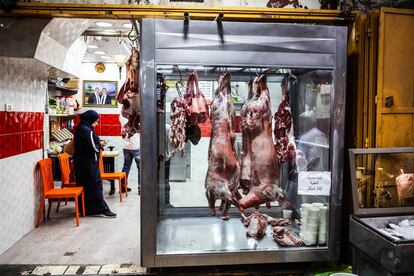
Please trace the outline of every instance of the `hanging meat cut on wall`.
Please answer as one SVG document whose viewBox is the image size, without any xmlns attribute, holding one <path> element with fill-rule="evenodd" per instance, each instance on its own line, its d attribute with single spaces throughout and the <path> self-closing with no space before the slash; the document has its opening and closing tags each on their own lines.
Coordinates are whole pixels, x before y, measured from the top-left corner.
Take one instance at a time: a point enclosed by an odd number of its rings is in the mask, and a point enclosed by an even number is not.
<svg viewBox="0 0 414 276">
<path fill-rule="evenodd" d="M 243 189 L 243 194 L 247 194 L 249 190 L 250 186 L 251 170 L 251 137 L 247 125 L 247 108 L 249 105 L 253 96 L 253 81 L 248 82 L 248 97 L 242 108 L 240 112 L 241 120 L 242 144 L 242 149 L 240 153 L 240 163 L 241 167 L 240 180 L 240 188 Z"/>
<path fill-rule="evenodd" d="M 117 97 L 117 101 L 122 105 L 121 114 L 129 121 L 124 125 L 122 127 L 122 137 L 132 137 L 136 133 L 140 132 L 140 104 L 139 83 L 138 79 L 139 69 L 139 60 L 140 56 L 137 49 L 133 49 L 132 54 L 126 63 L 127 80 L 123 85 L 120 90 Z"/>
<path fill-rule="evenodd" d="M 186 138 L 186 125 L 187 121 L 186 119 L 188 106 L 183 97 L 176 97 L 171 103 L 171 116 L 170 114 L 171 122 L 171 126 L 169 134 L 169 139 L 173 147 L 179 150 L 183 155 L 185 150 Z"/>
<path fill-rule="evenodd" d="M 188 118 L 187 120 L 190 125 L 196 125 L 200 123 L 204 123 L 208 117 L 208 109 L 209 111 L 208 105 L 203 93 L 199 87 L 198 75 L 195 71 L 189 74 L 187 82 L 187 88 L 184 97 L 186 100 L 189 107 L 188 112 Z"/>
<path fill-rule="evenodd" d="M 290 101 L 288 87 L 288 78 L 285 76 L 281 83 L 282 95 L 282 100 L 275 115 L 274 114 L 275 120 L 274 134 L 275 140 L 275 147 L 279 161 L 279 163 L 286 162 L 295 158 L 296 148 L 292 131 L 293 131 L 292 124 L 292 117 L 290 105 Z"/>
<path fill-rule="evenodd" d="M 254 207 L 258 208 L 260 205 L 265 203 L 270 209 L 270 202 L 277 200 L 285 203 L 285 199 L 279 185 L 279 164 L 276 152 L 274 147 L 272 135 L 272 121 L 270 97 L 267 85 L 267 79 L 265 75 L 262 75 L 255 80 L 253 97 L 246 108 L 246 131 L 249 135 L 251 140 L 251 146 L 250 187 L 248 195 L 239 201 L 240 207 L 244 209 Z"/>
<path fill-rule="evenodd" d="M 215 93 L 211 108 L 211 133 L 208 157 L 208 169 L 205 181 L 206 196 L 211 210 L 211 215 L 215 216 L 215 201 L 221 199 L 222 201 L 220 208 L 223 214 L 222 219 L 228 219 L 228 210 L 232 202 L 237 205 L 237 201 L 240 197 L 238 193 L 239 176 L 240 170 L 234 147 L 235 135 L 233 130 L 235 121 L 235 114 L 233 104 L 231 100 L 230 74 L 227 73 L 219 77 L 219 85 Z"/>
</svg>

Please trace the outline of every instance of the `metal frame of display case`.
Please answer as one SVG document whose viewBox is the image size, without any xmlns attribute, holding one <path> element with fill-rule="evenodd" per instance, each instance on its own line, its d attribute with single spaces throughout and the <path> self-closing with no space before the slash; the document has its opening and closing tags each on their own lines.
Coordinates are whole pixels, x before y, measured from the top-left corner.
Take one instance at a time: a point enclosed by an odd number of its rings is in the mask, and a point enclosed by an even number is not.
<svg viewBox="0 0 414 276">
<path fill-rule="evenodd" d="M 382 154 L 399 154 L 414 153 L 414 147 L 403 147 L 399 148 L 375 148 L 349 149 L 349 159 L 352 187 L 352 194 L 354 214 L 350 216 L 349 231 L 349 239 L 353 247 L 353 272 L 362 275 L 411 275 L 414 271 L 414 264 L 411 259 L 414 253 L 414 243 L 412 241 L 401 240 L 397 241 L 392 239 L 379 231 L 371 225 L 373 221 L 390 223 L 391 222 L 397 224 L 399 220 L 406 219 L 414 219 L 414 209 L 412 206 L 402 207 L 362 208 L 359 206 L 357 181 L 356 176 L 356 160 L 355 155 Z"/>
<path fill-rule="evenodd" d="M 349 156 L 352 190 L 353 205 L 354 215 L 358 217 L 376 216 L 395 215 L 413 214 L 413 207 L 398 207 L 376 208 L 361 208 L 359 205 L 356 177 L 356 169 L 355 164 L 356 160 L 355 155 L 362 154 L 387 154 L 410 153 L 414 153 L 414 147 L 402 147 L 400 148 L 373 148 L 353 149 L 349 149 Z"/>
<path fill-rule="evenodd" d="M 141 264 L 146 267 L 196 266 L 211 265 L 269 263 L 321 261 L 335 260 L 339 257 L 342 187 L 343 147 L 345 104 L 347 28 L 334 26 L 225 22 L 166 20 L 142 19 L 141 24 L 141 54 L 140 67 L 141 117 L 141 200 Z M 290 248 L 279 250 L 183 254 L 173 254 L 157 255 L 157 229 L 158 201 L 157 186 L 159 182 L 158 170 L 160 163 L 157 141 L 158 141 L 156 94 L 156 66 L 165 64 L 194 65 L 244 66 L 283 68 L 318 69 L 331 69 L 334 77 L 334 91 L 331 96 L 330 159 L 332 181 L 330 198 L 329 229 L 328 247 Z"/>
</svg>

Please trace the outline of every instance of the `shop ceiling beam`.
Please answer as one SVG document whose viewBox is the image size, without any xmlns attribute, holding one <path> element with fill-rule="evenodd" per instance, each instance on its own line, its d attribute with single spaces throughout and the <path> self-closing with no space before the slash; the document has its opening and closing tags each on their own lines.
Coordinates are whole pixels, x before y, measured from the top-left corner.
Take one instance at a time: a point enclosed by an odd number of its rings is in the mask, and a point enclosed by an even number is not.
<svg viewBox="0 0 414 276">
<path fill-rule="evenodd" d="M 15 9 L 8 13 L 0 10 L 0 16 L 61 17 L 88 18 L 129 19 L 153 18 L 176 19 L 183 19 L 183 14 L 187 12 L 192 20 L 215 20 L 221 13 L 224 20 L 230 21 L 285 22 L 307 22 L 322 23 L 327 22 L 341 24 L 346 24 L 354 20 L 355 14 L 345 17 L 341 15 L 340 11 L 334 10 L 300 9 L 272 8 L 220 7 L 180 6 L 140 5 L 91 4 L 71 4 L 49 3 L 34 3 L 18 2 Z"/>
</svg>

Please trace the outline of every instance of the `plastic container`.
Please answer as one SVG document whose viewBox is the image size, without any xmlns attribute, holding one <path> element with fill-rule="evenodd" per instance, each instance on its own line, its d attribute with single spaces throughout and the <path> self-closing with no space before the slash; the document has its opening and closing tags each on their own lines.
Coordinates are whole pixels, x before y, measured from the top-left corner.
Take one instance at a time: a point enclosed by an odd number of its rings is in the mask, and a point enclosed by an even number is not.
<svg viewBox="0 0 414 276">
<path fill-rule="evenodd" d="M 319 222 L 318 217 L 308 217 L 306 220 L 307 224 L 318 224 Z"/>
<path fill-rule="evenodd" d="M 307 231 L 311 233 L 315 233 L 316 234 L 318 230 L 318 225 L 316 224 L 307 224 L 306 227 Z"/>
<path fill-rule="evenodd" d="M 292 218 L 292 210 L 284 210 L 282 211 L 283 215 L 283 218 L 289 219 Z"/>
<path fill-rule="evenodd" d="M 311 204 L 313 205 L 311 206 L 319 208 L 325 205 L 322 203 L 316 202 Z"/>
<path fill-rule="evenodd" d="M 315 207 L 311 207 L 308 209 L 308 213 L 309 217 L 318 217 L 319 213 L 319 208 Z"/>
</svg>

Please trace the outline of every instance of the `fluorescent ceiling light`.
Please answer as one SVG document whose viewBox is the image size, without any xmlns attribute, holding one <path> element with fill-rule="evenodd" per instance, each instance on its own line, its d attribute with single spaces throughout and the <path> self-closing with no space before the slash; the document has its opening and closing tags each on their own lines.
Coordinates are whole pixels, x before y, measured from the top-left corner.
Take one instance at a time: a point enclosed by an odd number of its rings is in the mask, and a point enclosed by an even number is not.
<svg viewBox="0 0 414 276">
<path fill-rule="evenodd" d="M 103 55 L 102 54 L 101 58 L 106 59 L 110 59 L 112 57 Z"/>
<path fill-rule="evenodd" d="M 100 46 L 94 45 L 89 45 L 86 47 L 93 49 L 95 49 L 99 47 Z"/>
<path fill-rule="evenodd" d="M 96 51 L 93 53 L 100 55 L 104 55 L 107 53 L 104 51 Z"/>
<path fill-rule="evenodd" d="M 104 21 L 99 21 L 95 22 L 96 25 L 100 27 L 112 27 L 113 25 L 114 24 Z"/>
<path fill-rule="evenodd" d="M 114 55 L 113 57 L 118 66 L 118 67 L 122 67 L 124 64 L 126 60 L 126 56 L 125 55 L 117 54 L 118 55 Z"/>
<path fill-rule="evenodd" d="M 112 29 L 106 29 L 102 32 L 109 33 L 115 33 L 116 31 Z"/>
<path fill-rule="evenodd" d="M 131 29 L 132 28 L 132 24 L 130 23 L 125 23 L 121 25 L 123 26 L 123 27 Z"/>
</svg>

